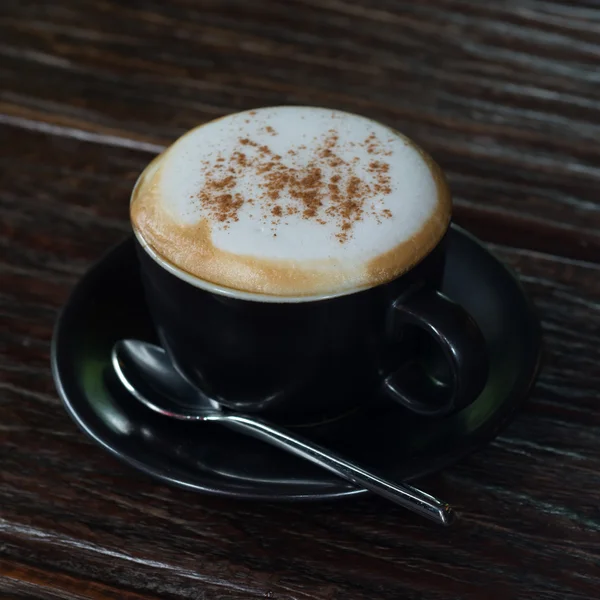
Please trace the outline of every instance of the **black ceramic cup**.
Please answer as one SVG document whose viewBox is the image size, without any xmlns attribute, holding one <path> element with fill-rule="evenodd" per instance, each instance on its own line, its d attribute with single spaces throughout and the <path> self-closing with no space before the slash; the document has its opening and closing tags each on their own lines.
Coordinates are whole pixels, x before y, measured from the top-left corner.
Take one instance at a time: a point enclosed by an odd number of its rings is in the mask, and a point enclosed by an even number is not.
<svg viewBox="0 0 600 600">
<path fill-rule="evenodd" d="M 487 352 L 482 334 L 467 312 L 438 291 L 444 267 L 444 240 L 412 270 L 389 283 L 342 296 L 312 300 L 282 298 L 253 300 L 251 295 L 184 276 L 159 256 L 137 235 L 137 246 L 146 298 L 161 341 L 177 370 L 202 393 L 227 408 L 262 414 L 286 424 L 312 424 L 331 419 L 383 395 L 420 415 L 440 417 L 462 409 L 474 401 L 484 386 L 487 376 Z"/>
<path fill-rule="evenodd" d="M 383 396 L 422 416 L 438 417 L 460 410 L 475 400 L 487 380 L 487 352 L 481 331 L 465 310 L 439 293 L 444 267 L 444 235 L 450 222 L 451 195 L 441 169 L 426 152 L 400 133 L 364 117 L 320 107 L 269 107 L 227 116 L 190 130 L 147 166 L 132 193 L 131 214 L 147 301 L 160 339 L 176 370 L 203 394 L 227 408 L 264 414 L 285 424 L 320 423 Z"/>
</svg>

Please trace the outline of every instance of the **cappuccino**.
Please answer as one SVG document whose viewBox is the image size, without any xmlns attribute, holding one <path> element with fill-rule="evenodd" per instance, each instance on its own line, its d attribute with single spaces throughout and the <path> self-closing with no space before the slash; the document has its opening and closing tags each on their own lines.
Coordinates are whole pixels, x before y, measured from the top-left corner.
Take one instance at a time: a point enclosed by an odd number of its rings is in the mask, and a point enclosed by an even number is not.
<svg viewBox="0 0 600 600">
<path fill-rule="evenodd" d="M 199 287 L 214 285 L 262 296 L 300 299 L 347 294 L 395 279 L 421 261 L 439 242 L 449 225 L 451 210 L 450 194 L 439 166 L 421 149 L 395 130 L 361 116 L 328 109 L 290 106 L 271 107 L 230 115 L 195 128 L 177 140 L 148 166 L 138 181 L 131 201 L 131 217 L 136 237 L 155 259 L 163 262 L 176 275 L 194 279 Z"/>
</svg>

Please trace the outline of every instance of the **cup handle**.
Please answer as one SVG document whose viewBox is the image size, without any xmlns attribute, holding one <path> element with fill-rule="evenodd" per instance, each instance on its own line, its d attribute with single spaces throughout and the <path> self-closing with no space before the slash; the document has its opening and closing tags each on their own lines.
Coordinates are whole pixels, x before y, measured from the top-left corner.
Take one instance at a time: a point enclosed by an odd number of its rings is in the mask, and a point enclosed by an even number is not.
<svg viewBox="0 0 600 600">
<path fill-rule="evenodd" d="M 414 369 L 414 363 L 405 365 L 404 372 L 397 372 L 393 385 L 386 379 L 387 392 L 397 401 L 413 412 L 425 416 L 438 417 L 447 415 L 466 407 L 476 399 L 486 384 L 489 369 L 486 342 L 477 324 L 467 311 L 437 290 L 421 288 L 400 297 L 394 302 L 391 317 L 393 331 L 403 331 L 405 325 L 415 326 L 429 335 L 441 351 L 451 381 L 444 384 L 421 369 Z"/>
</svg>

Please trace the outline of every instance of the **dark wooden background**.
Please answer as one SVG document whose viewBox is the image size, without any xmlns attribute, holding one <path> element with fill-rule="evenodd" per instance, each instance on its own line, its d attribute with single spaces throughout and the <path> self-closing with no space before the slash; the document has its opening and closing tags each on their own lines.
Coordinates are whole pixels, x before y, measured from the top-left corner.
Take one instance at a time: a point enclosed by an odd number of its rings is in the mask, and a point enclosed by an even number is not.
<svg viewBox="0 0 600 600">
<path fill-rule="evenodd" d="M 0 598 L 16 599 L 215 599 L 226 598 L 323 599 L 528 599 L 567 600 L 600 598 L 600 3 L 596 1 L 540 0 L 205 0 L 1 0 L 0 17 Z M 157 151 L 191 126 L 231 111 L 279 103 L 319 104 L 359 112 L 397 127 L 425 146 L 447 171 L 454 192 L 456 221 L 483 238 L 504 261 L 516 268 L 541 313 L 547 346 L 547 361 L 537 387 L 519 417 L 495 443 L 425 485 L 456 504 L 463 518 L 453 529 L 442 530 L 370 496 L 341 503 L 268 505 L 209 498 L 160 485 L 114 460 L 84 437 L 61 408 L 49 369 L 51 332 L 57 312 L 89 264 L 128 233 L 128 194 L 138 173 Z"/>
</svg>

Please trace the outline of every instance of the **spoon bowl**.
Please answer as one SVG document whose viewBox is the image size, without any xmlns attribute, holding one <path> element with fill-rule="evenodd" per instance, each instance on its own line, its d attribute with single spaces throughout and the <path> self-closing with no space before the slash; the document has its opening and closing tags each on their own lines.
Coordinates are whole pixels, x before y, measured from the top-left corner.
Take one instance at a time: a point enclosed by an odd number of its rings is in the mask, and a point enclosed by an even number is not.
<svg viewBox="0 0 600 600">
<path fill-rule="evenodd" d="M 219 404 L 209 398 L 189 383 L 175 370 L 164 349 L 156 345 L 135 340 L 121 340 L 114 345 L 111 358 L 113 368 L 122 384 L 132 396 L 152 410 L 168 417 L 183 420 L 218 420 L 223 414 Z"/>
</svg>

